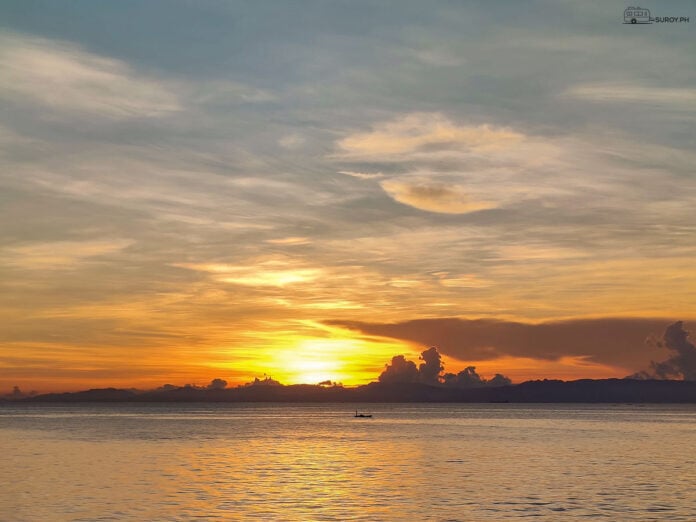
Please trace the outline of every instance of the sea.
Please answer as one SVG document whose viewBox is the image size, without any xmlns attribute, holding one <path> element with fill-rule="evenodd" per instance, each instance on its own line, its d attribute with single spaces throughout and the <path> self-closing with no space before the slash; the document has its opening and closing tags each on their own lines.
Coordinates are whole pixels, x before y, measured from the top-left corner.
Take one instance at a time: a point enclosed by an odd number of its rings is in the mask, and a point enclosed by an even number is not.
<svg viewBox="0 0 696 522">
<path fill-rule="evenodd" d="M 432 521 L 533 520 L 696 521 L 696 405 L 358 404 L 35 404 L 11 403 L 0 405 L 0 521 L 30 521 Z M 355 419 L 355 410 L 373 417 Z"/>
</svg>

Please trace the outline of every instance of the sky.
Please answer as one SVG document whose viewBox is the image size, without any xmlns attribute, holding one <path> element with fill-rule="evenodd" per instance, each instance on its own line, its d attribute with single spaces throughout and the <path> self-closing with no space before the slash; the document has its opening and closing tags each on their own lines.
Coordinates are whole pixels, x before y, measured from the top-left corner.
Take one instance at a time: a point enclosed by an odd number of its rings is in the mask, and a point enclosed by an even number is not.
<svg viewBox="0 0 696 522">
<path fill-rule="evenodd" d="M 415 361 L 427 346 L 437 346 L 448 372 L 473 366 L 487 378 L 500 371 L 516 382 L 534 378 L 624 377 L 669 356 L 660 338 L 669 325 L 682 320 L 687 331 L 696 329 L 696 15 L 693 2 L 647 3 L 654 16 L 690 16 L 686 23 L 623 24 L 624 2 L 287 1 L 187 1 L 53 2 L 10 0 L 0 3 L 0 390 L 64 391 L 107 386 L 148 388 L 166 383 L 204 383 L 218 377 L 236 385 L 267 374 L 284 383 L 336 381 L 352 386 L 374 380 L 397 353 Z"/>
</svg>

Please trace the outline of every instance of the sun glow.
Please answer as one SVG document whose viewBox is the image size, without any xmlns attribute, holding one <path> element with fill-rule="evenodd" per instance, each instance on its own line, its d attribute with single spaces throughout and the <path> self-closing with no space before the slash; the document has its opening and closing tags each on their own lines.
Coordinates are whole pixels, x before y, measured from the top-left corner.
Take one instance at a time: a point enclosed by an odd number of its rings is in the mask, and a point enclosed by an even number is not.
<svg viewBox="0 0 696 522">
<path fill-rule="evenodd" d="M 396 350 L 402 353 L 405 349 L 410 352 L 409 348 L 389 340 L 352 338 L 302 338 L 268 351 L 268 358 L 263 361 L 268 373 L 284 384 L 317 384 L 325 381 L 338 382 L 348 385 L 363 384 L 374 380 Z"/>
<path fill-rule="evenodd" d="M 343 382 L 343 380 L 350 379 L 351 375 L 347 370 L 349 359 L 355 358 L 356 343 L 348 339 L 308 339 L 300 341 L 292 347 L 277 354 L 275 361 L 285 372 L 288 380 L 293 382 L 313 384 L 327 380 Z"/>
</svg>

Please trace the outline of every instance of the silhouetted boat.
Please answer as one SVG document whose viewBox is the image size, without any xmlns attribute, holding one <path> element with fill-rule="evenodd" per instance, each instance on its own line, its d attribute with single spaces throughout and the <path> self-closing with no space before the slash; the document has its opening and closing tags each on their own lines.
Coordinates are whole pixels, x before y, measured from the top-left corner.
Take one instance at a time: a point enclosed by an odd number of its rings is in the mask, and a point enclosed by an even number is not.
<svg viewBox="0 0 696 522">
<path fill-rule="evenodd" d="M 357 418 L 370 418 L 373 416 L 370 414 L 366 414 L 360 413 L 356 410 L 354 417 Z"/>
</svg>

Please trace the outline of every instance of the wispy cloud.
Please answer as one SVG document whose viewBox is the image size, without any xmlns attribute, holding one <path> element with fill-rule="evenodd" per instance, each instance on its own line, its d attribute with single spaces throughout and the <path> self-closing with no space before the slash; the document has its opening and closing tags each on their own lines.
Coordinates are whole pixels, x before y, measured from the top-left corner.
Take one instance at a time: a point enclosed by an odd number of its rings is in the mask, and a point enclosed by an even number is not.
<svg viewBox="0 0 696 522">
<path fill-rule="evenodd" d="M 115 119 L 150 117 L 162 116 L 181 109 L 181 104 L 176 94 L 161 82 L 135 70 L 125 62 L 91 53 L 72 43 L 11 33 L 0 35 L 0 67 L 4 71 L 0 78 L 0 98 L 25 104 L 39 104 L 48 109 Z"/>
<path fill-rule="evenodd" d="M 352 177 L 360 179 L 367 180 L 383 178 L 385 174 L 379 173 L 373 173 L 361 172 L 347 171 L 343 170 L 338 173 Z"/>
<path fill-rule="evenodd" d="M 465 64 L 465 59 L 461 56 L 454 53 L 451 49 L 443 48 L 438 49 L 426 48 L 422 48 L 414 51 L 413 56 L 418 60 L 428 65 L 438 67 L 460 67 Z"/>
<path fill-rule="evenodd" d="M 335 159 L 351 162 L 356 168 L 365 165 L 383 169 L 385 173 L 378 185 L 394 200 L 420 210 L 446 214 L 466 214 L 485 209 L 515 207 L 523 204 L 554 208 L 564 207 L 572 213 L 574 209 L 602 207 L 635 214 L 637 206 L 627 204 L 630 199 L 656 199 L 674 188 L 676 170 L 684 170 L 686 151 L 647 144 L 640 150 L 626 137 L 614 134 L 549 136 L 505 127 L 458 125 L 441 114 L 417 113 L 373 125 L 374 132 L 352 134 L 336 143 L 346 154 Z M 683 205 L 691 191 L 680 191 L 678 206 Z M 644 166 L 640 171 L 633 168 L 638 162 Z M 662 179 L 654 175 L 659 171 L 666 173 Z M 363 172 L 347 170 L 341 173 Z"/>
<path fill-rule="evenodd" d="M 109 240 L 67 241 L 54 241 L 30 244 L 5 248 L 2 263 L 24 269 L 44 270 L 49 269 L 72 269 L 79 263 L 89 259 L 118 252 L 132 244 L 132 240 L 122 239 Z"/>
<path fill-rule="evenodd" d="M 188 96 L 193 103 L 202 105 L 219 106 L 223 106 L 239 102 L 251 104 L 261 104 L 270 103 L 278 101 L 278 96 L 269 90 L 247 85 L 236 81 L 226 80 L 213 80 L 203 83 L 191 83 L 187 84 Z"/>
<path fill-rule="evenodd" d="M 524 139 L 523 135 L 510 129 L 494 127 L 489 125 L 467 126 L 456 125 L 441 113 L 411 113 L 390 121 L 374 124 L 371 131 L 354 133 L 338 141 L 337 146 L 340 152 L 340 157 L 355 159 L 381 159 L 390 156 L 413 152 L 429 147 L 448 146 L 457 146 L 473 150 L 495 150 Z"/>
<path fill-rule="evenodd" d="M 291 133 L 281 137 L 278 141 L 278 143 L 283 149 L 293 150 L 301 148 L 305 143 L 305 138 L 301 135 L 297 133 Z"/>
<path fill-rule="evenodd" d="M 359 303 L 354 301 L 342 300 L 334 300 L 332 301 L 320 301 L 312 302 L 302 305 L 303 307 L 308 308 L 322 310 L 352 310 L 361 309 L 365 307 Z"/>
<path fill-rule="evenodd" d="M 626 83 L 592 83 L 573 86 L 564 92 L 565 96 L 596 102 L 607 103 L 630 103 L 654 105 L 672 106 L 685 110 L 696 110 L 696 89 L 688 88 L 676 88 L 644 86 Z M 636 105 L 635 110 L 640 111 L 640 105 Z"/>
<path fill-rule="evenodd" d="M 277 245 L 284 245 L 288 246 L 301 245 L 306 245 L 311 243 L 311 239 L 307 237 L 300 237 L 294 236 L 292 237 L 287 237 L 283 238 L 271 239 L 266 240 L 266 243 Z"/>
<path fill-rule="evenodd" d="M 321 269 L 305 267 L 292 267 L 288 261 L 270 259 L 268 260 L 261 260 L 251 265 L 233 265 L 214 263 L 205 263 L 201 264 L 191 263 L 180 263 L 175 266 L 208 273 L 213 275 L 216 280 L 222 282 L 247 286 L 272 287 L 284 287 L 284 286 L 310 282 L 318 278 L 322 273 Z"/>
<path fill-rule="evenodd" d="M 446 287 L 461 288 L 483 288 L 493 285 L 492 281 L 484 279 L 474 274 L 452 274 L 448 272 L 436 272 L 432 274 L 438 279 L 440 284 Z"/>
</svg>

